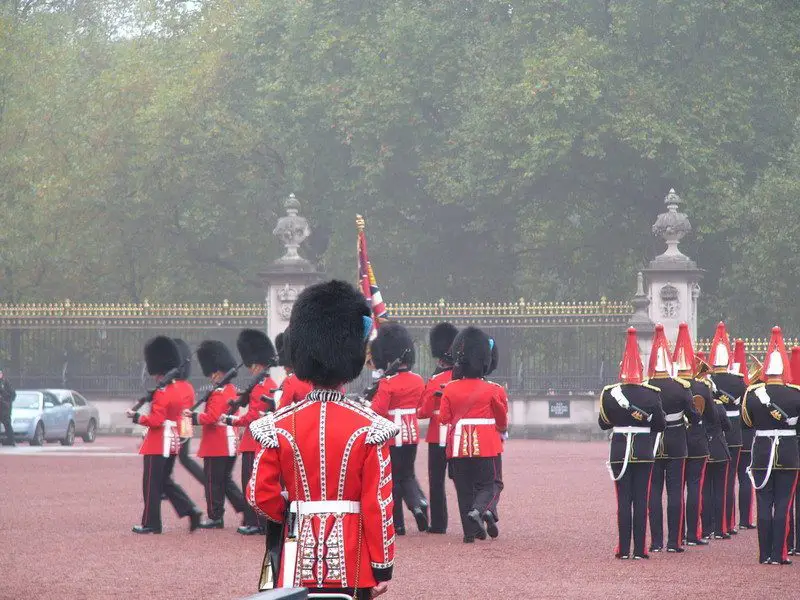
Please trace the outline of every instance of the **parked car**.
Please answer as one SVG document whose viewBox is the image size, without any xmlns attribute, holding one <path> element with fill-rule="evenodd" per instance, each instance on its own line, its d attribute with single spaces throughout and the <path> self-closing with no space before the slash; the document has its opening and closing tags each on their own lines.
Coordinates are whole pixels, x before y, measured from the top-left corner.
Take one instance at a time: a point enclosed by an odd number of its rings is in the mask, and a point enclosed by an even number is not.
<svg viewBox="0 0 800 600">
<path fill-rule="evenodd" d="M 95 441 L 96 434 L 99 421 L 99 412 L 97 408 L 89 403 L 87 399 L 77 392 L 73 390 L 59 389 L 47 389 L 43 392 L 51 393 L 60 401 L 62 405 L 69 405 L 73 407 L 73 419 L 75 430 L 74 435 L 82 437 L 84 442 L 91 443 Z"/>
</svg>

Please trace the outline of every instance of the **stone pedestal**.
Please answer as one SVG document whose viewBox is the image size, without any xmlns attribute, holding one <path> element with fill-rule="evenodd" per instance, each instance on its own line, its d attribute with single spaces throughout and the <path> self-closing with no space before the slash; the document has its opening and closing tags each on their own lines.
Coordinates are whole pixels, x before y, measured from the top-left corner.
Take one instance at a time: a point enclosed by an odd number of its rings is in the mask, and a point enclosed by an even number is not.
<svg viewBox="0 0 800 600">
<path fill-rule="evenodd" d="M 650 301 L 648 311 L 650 320 L 654 323 L 662 323 L 667 337 L 673 345 L 677 337 L 679 323 L 684 322 L 688 324 L 693 342 L 697 338 L 697 311 L 700 294 L 699 282 L 704 272 L 697 267 L 696 263 L 678 249 L 678 244 L 683 237 L 692 230 L 687 214 L 678 212 L 678 207 L 682 201 L 672 188 L 664 201 L 668 211 L 659 215 L 652 229 L 654 234 L 663 238 L 667 245 L 666 251 L 652 260 L 643 272 L 647 280 L 647 295 Z"/>
<path fill-rule="evenodd" d="M 272 263 L 260 274 L 265 287 L 267 310 L 267 334 L 271 340 L 286 329 L 294 302 L 304 288 L 321 280 L 323 275 L 308 261 L 300 256 L 298 248 L 311 232 L 307 220 L 299 214 L 300 203 L 292 193 L 283 205 L 288 214 L 280 218 L 273 232 L 284 244 L 287 253 Z M 285 377 L 283 368 L 274 368 L 271 375 L 278 384 Z"/>
<path fill-rule="evenodd" d="M 650 317 L 648 312 L 650 301 L 644 290 L 644 283 L 643 272 L 637 273 L 637 288 L 636 293 L 631 302 L 633 306 L 634 311 L 628 324 L 630 327 L 634 327 L 637 331 L 637 339 L 640 358 L 646 370 L 649 363 L 649 355 L 652 345 L 654 334 L 654 324 Z"/>
</svg>

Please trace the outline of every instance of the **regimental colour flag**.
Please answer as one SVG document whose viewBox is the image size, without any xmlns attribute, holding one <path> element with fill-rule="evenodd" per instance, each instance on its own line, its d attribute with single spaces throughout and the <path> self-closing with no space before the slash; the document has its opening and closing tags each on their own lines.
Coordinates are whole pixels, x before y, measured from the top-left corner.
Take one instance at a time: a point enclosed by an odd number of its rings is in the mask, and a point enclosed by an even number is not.
<svg viewBox="0 0 800 600">
<path fill-rule="evenodd" d="M 356 223 L 358 232 L 357 243 L 359 282 L 360 287 L 363 294 L 370 304 L 374 321 L 374 328 L 377 329 L 381 321 L 387 319 L 387 311 L 379 289 L 369 260 L 365 232 L 365 221 L 361 215 L 356 215 Z"/>
</svg>

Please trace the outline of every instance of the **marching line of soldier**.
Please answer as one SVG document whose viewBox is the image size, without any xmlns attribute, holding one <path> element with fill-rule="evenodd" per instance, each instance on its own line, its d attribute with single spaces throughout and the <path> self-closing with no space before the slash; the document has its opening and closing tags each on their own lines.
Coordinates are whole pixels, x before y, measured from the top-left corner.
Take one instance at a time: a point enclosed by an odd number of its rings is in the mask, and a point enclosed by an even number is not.
<svg viewBox="0 0 800 600">
<path fill-rule="evenodd" d="M 707 546 L 710 540 L 729 540 L 743 530 L 758 529 L 759 559 L 760 564 L 791 565 L 789 556 L 800 550 L 800 537 L 792 512 L 798 514 L 797 487 L 799 464 L 797 424 L 800 413 L 800 387 L 793 384 L 792 363 L 787 356 L 780 328 L 774 327 L 764 360 L 752 374 L 747 370 L 747 357 L 743 341 L 737 340 L 733 350 L 724 323 L 718 325 L 707 358 L 693 348 L 686 323 L 681 323 L 673 353 L 661 325 L 656 326 L 647 374 L 641 362 L 635 329 L 629 328 L 618 383 L 605 387 L 600 397 L 599 426 L 611 431 L 609 467 L 617 498 L 619 536 L 616 558 L 647 559 L 652 552 L 683 553 L 686 546 Z M 667 538 L 664 544 L 663 495 L 665 486 L 667 498 Z M 796 376 L 800 379 L 800 348 L 792 350 Z M 757 519 L 753 524 L 752 496 L 756 498 Z M 648 549 L 645 539 L 649 521 L 652 538 Z M 735 486 L 738 480 L 738 524 Z"/>
</svg>

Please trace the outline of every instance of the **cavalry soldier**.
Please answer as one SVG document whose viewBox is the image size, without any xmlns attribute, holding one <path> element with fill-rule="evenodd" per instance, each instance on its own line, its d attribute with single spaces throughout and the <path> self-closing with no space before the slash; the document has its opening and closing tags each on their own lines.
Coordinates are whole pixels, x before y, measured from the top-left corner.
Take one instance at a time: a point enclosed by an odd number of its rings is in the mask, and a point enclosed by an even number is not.
<svg viewBox="0 0 800 600">
<path fill-rule="evenodd" d="M 653 435 L 656 453 L 652 476 L 649 509 L 651 537 L 651 553 L 663 550 L 663 522 L 662 499 L 665 481 L 667 493 L 667 520 L 668 530 L 667 551 L 673 553 L 683 552 L 682 543 L 684 523 L 684 500 L 683 495 L 685 462 L 688 454 L 686 422 L 697 424 L 701 419 L 694 406 L 690 383 L 683 379 L 670 377 L 673 369 L 669 346 L 661 323 L 656 325 L 650 357 L 648 373 L 649 377 L 648 383 L 659 389 L 667 427 L 662 436 L 659 432 Z"/>
<path fill-rule="evenodd" d="M 447 505 L 445 487 L 447 464 L 446 451 L 447 427 L 440 425 L 439 419 L 442 388 L 452 380 L 453 361 L 451 351 L 452 343 L 458 332 L 457 328 L 450 323 L 444 322 L 436 325 L 430 330 L 429 339 L 431 354 L 437 361 L 436 368 L 426 386 L 418 413 L 419 419 L 430 419 L 426 437 L 428 445 L 428 464 L 430 519 L 429 533 L 440 534 L 446 533 L 447 523 Z"/>
<path fill-rule="evenodd" d="M 796 555 L 800 553 L 800 486 L 797 486 L 792 508 L 789 516 L 790 526 L 788 541 L 789 555 Z M 790 368 L 794 385 L 800 384 L 800 347 L 796 346 L 791 349 Z M 800 435 L 800 430 L 797 434 Z"/>
<path fill-rule="evenodd" d="M 270 376 L 269 368 L 277 365 L 275 348 L 267 336 L 261 331 L 246 328 L 238 335 L 237 346 L 243 363 L 256 378 L 248 391 L 248 395 L 245 399 L 247 410 L 244 414 L 238 416 L 230 414 L 223 417 L 223 422 L 228 425 L 245 428 L 239 447 L 241 454 L 241 474 L 242 490 L 246 489 L 251 477 L 256 453 L 262 446 L 255 441 L 249 429 L 250 424 L 274 409 L 274 401 L 270 392 L 277 386 Z M 257 515 L 249 504 L 245 504 L 243 524 L 236 531 L 243 535 L 257 535 L 265 532 L 266 524 Z"/>
<path fill-rule="evenodd" d="M 441 401 L 440 424 L 449 425 L 447 445 L 450 473 L 455 484 L 465 543 L 472 543 L 477 539 L 486 539 L 487 533 L 494 539 L 498 534 L 497 524 L 490 507 L 495 495 L 495 458 L 502 450 L 500 435 L 507 427 L 507 407 L 503 388 L 484 379 L 491 369 L 493 340 L 478 328 L 468 327 L 459 332 L 451 346 L 455 364 L 452 382 L 446 385 Z"/>
<path fill-rule="evenodd" d="M 697 376 L 701 378 L 710 386 L 713 400 L 711 404 L 717 420 L 712 423 L 710 419 L 706 419 L 706 432 L 709 443 L 709 456 L 703 488 L 703 503 L 701 513 L 704 539 L 731 539 L 724 513 L 726 489 L 726 480 L 730 455 L 727 444 L 726 435 L 730 430 L 730 423 L 723 402 L 717 398 L 718 392 L 714 383 L 708 375 L 709 367 L 705 353 L 699 352 L 695 355 L 698 361 Z"/>
<path fill-rule="evenodd" d="M 284 524 L 283 547 L 269 546 L 265 559 L 259 588 L 297 586 L 364 599 L 384 594 L 392 575 L 395 544 L 393 514 L 391 459 L 387 442 L 399 433 L 399 428 L 359 402 L 348 399 L 338 388 L 359 376 L 365 362 L 367 340 L 372 328 L 370 310 L 362 295 L 346 282 L 332 281 L 305 288 L 294 304 L 290 319 L 291 336 L 288 348 L 297 376 L 315 386 L 303 401 L 286 406 L 254 422 L 249 428 L 262 446 L 247 493 L 249 502 L 271 521 Z"/>
<path fill-rule="evenodd" d="M 800 387 L 788 384 L 791 379 L 790 364 L 786 353 L 780 327 L 774 327 L 763 365 L 764 383 L 758 383 L 749 387 L 746 392 L 742 407 L 742 420 L 755 430 L 755 435 L 749 472 L 756 492 L 759 551 L 759 563 L 764 564 L 789 564 L 787 542 L 791 501 L 794 497 L 800 465 L 798 454 L 797 427 L 800 410 Z"/>
<path fill-rule="evenodd" d="M 742 445 L 737 472 L 739 487 L 739 529 L 755 529 L 753 513 L 753 501 L 754 491 L 747 470 L 751 460 L 751 452 L 754 435 L 754 430 L 740 419 L 742 432 Z M 732 371 L 741 375 L 743 383 L 748 388 L 751 384 L 749 376 L 744 340 L 736 339 L 734 347 L 734 355 Z"/>
<path fill-rule="evenodd" d="M 427 502 L 415 475 L 415 462 L 419 437 L 419 427 L 417 413 L 425 387 L 424 379 L 410 370 L 416 360 L 413 341 L 406 328 L 397 323 L 387 322 L 381 326 L 372 346 L 372 360 L 376 367 L 385 374 L 379 381 L 371 403 L 372 409 L 378 414 L 394 421 L 400 432 L 394 439 L 389 441 L 392 464 L 395 533 L 404 536 L 405 530 L 402 505 L 404 501 L 408 509 L 413 513 L 419 531 L 426 531 L 428 527 Z"/>
<path fill-rule="evenodd" d="M 313 387 L 311 383 L 302 380 L 296 377 L 288 352 L 289 336 L 287 330 L 277 335 L 275 341 L 279 361 L 279 365 L 284 368 L 286 375 L 275 397 L 279 407 L 283 407 L 302 400 L 312 391 Z"/>
<path fill-rule="evenodd" d="M 230 405 L 238 396 L 235 386 L 228 382 L 224 387 L 217 387 L 208 398 L 203 412 L 184 411 L 192 417 L 193 425 L 202 425 L 202 435 L 197 457 L 204 458 L 205 487 L 208 519 L 199 525 L 204 529 L 224 529 L 223 517 L 226 496 L 238 514 L 246 508 L 242 493 L 233 481 L 231 475 L 236 459 L 237 446 L 236 434 L 233 427 L 221 423 L 221 418 Z M 230 370 L 236 368 L 235 360 L 226 346 L 221 341 L 203 341 L 197 349 L 197 357 L 204 375 L 210 379 L 212 385 L 216 386 Z"/>
<path fill-rule="evenodd" d="M 144 352 L 146 367 L 149 374 L 155 377 L 158 388 L 152 393 L 150 414 L 141 414 L 133 410 L 128 410 L 128 416 L 132 417 L 133 422 L 148 427 L 147 432 L 140 448 L 140 454 L 144 455 L 143 486 L 144 507 L 141 524 L 133 527 L 133 532 L 139 534 L 158 534 L 162 533 L 161 510 L 162 493 L 170 501 L 180 517 L 190 517 L 190 531 L 194 531 L 199 525 L 201 513 L 182 488 L 173 481 L 172 475 L 178 447 L 177 424 L 182 410 L 180 389 L 173 380 L 166 381 L 164 377 L 168 372 L 179 367 L 181 362 L 178 348 L 170 338 L 158 335 L 145 345 Z"/>
<path fill-rule="evenodd" d="M 644 549 L 647 525 L 648 495 L 654 459 L 652 433 L 664 432 L 666 424 L 661 404 L 659 389 L 643 382 L 643 367 L 639 356 L 636 330 L 631 327 L 627 333 L 627 339 L 619 374 L 620 382 L 606 387 L 601 394 L 598 422 L 601 429 L 612 431 L 608 467 L 616 489 L 617 505 L 618 543 L 615 556 L 620 559 L 630 558 L 631 533 L 633 535 L 633 559 L 650 558 Z"/>
<path fill-rule="evenodd" d="M 728 533 L 736 535 L 735 484 L 743 442 L 740 413 L 741 409 L 741 401 L 747 386 L 744 382 L 743 376 L 733 370 L 732 366 L 733 360 L 729 339 L 724 323 L 720 322 L 717 327 L 710 351 L 709 360 L 712 370 L 710 377 L 717 391 L 717 397 L 722 403 L 731 426 L 730 432 L 726 432 L 726 439 L 730 456 L 728 471 L 726 475 L 725 508 L 725 522 Z"/>
<path fill-rule="evenodd" d="M 195 391 L 193 386 L 190 382 L 192 353 L 187 343 L 179 338 L 174 338 L 174 342 L 178 348 L 181 360 L 180 374 L 173 385 L 179 390 L 181 411 L 189 409 L 194 405 Z M 187 417 L 182 414 L 178 424 L 178 433 L 180 440 L 178 459 L 183 466 L 201 485 L 205 485 L 205 476 L 202 467 L 191 456 L 191 439 L 193 435 L 193 429 L 191 417 Z"/>
</svg>

